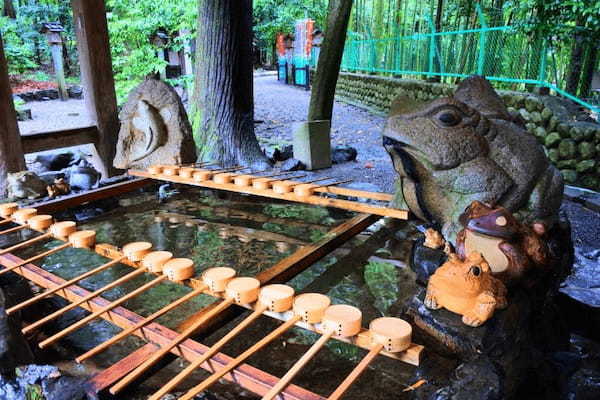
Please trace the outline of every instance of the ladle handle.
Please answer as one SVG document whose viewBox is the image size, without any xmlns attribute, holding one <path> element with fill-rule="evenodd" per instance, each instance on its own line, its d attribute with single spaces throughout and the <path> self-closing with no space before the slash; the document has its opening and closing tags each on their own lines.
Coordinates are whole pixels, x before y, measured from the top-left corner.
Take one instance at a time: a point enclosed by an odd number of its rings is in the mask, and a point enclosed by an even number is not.
<svg viewBox="0 0 600 400">
<path fill-rule="evenodd" d="M 112 338 L 99 345 L 80 356 L 75 359 L 76 362 L 80 363 L 89 358 L 99 353 L 128 336 L 137 330 L 142 328 L 163 315 L 191 299 L 203 293 L 207 289 L 207 285 L 202 285 L 163 308 L 157 311 L 135 325 L 121 332 Z"/>
<path fill-rule="evenodd" d="M 234 328 L 208 349 L 201 357 L 190 364 L 175 377 L 149 398 L 149 400 L 159 400 L 170 391 L 176 387 L 179 383 L 185 379 L 199 367 L 203 363 L 209 359 L 221 349 L 226 344 L 236 336 L 254 321 L 260 317 L 268 308 L 259 304 L 259 307 L 254 311 Z"/>
<path fill-rule="evenodd" d="M 82 319 L 43 341 L 39 343 L 39 347 L 43 349 L 85 325 L 101 315 L 115 308 L 121 304 L 149 289 L 163 281 L 168 279 L 166 275 L 161 275 L 118 299 L 110 303 L 106 306 Z"/>
<path fill-rule="evenodd" d="M 45 257 L 49 255 L 53 254 L 66 248 L 72 245 L 69 243 L 65 243 L 47 251 L 32 257 L 24 261 L 9 268 L 0 271 L 0 275 L 12 271 L 25 265 L 29 263 Z"/>
<path fill-rule="evenodd" d="M 385 346 L 382 344 L 376 344 L 360 362 L 338 387 L 328 398 L 328 400 L 337 400 L 341 398 L 350 387 L 362 374 L 370 364 L 373 360 L 381 351 Z"/>
<path fill-rule="evenodd" d="M 20 225 L 16 227 L 11 228 L 1 231 L 0 230 L 0 235 L 8 234 L 11 233 L 28 228 L 29 228 L 29 225 L 27 224 L 23 224 L 25 225 Z"/>
<path fill-rule="evenodd" d="M 120 257 L 120 258 L 113 260 L 98 267 L 74 278 L 64 283 L 42 293 L 30 299 L 16 305 L 6 310 L 7 314 L 11 314 L 32 304 L 48 296 L 68 287 L 77 282 L 90 276 L 100 272 L 113 266 L 117 264 L 127 257 Z"/>
<path fill-rule="evenodd" d="M 271 389 L 268 393 L 263 396 L 262 400 L 272 400 L 280 393 L 301 370 L 318 352 L 334 334 L 333 329 L 322 335 L 311 347 L 294 365 Z"/>
<path fill-rule="evenodd" d="M 40 326 L 58 317 L 68 311 L 75 308 L 99 295 L 105 291 L 113 288 L 146 272 L 146 268 L 139 268 L 128 274 L 99 289 L 77 301 L 72 303 L 41 319 L 29 325 L 22 329 L 22 333 L 26 334 L 34 330 Z"/>
<path fill-rule="evenodd" d="M 167 345 L 163 347 L 150 358 L 122 379 L 108 390 L 114 395 L 118 393 L 140 376 L 161 358 L 171 350 L 185 340 L 191 335 L 202 325 L 228 307 L 234 303 L 234 299 L 229 298 L 224 300 L 219 304 L 192 324 Z"/>
<path fill-rule="evenodd" d="M 0 250 L 0 255 L 2 255 L 35 243 L 42 240 L 52 237 L 52 233 L 46 233 L 25 241 L 4 249 Z"/>
<path fill-rule="evenodd" d="M 298 316 L 294 316 L 274 330 L 230 362 L 224 367 L 199 384 L 180 397 L 180 400 L 192 400 L 199 393 L 203 391 L 222 377 L 234 369 L 248 358 L 292 327 L 297 322 L 302 318 Z"/>
</svg>

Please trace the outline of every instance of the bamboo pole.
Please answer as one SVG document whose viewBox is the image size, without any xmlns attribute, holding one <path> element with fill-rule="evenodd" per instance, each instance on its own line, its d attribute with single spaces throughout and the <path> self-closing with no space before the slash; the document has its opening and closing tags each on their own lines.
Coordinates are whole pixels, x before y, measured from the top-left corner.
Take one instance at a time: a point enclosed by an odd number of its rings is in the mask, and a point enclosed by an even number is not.
<svg viewBox="0 0 600 400">
<path fill-rule="evenodd" d="M 319 338 L 311 347 L 294 365 L 271 389 L 267 394 L 263 396 L 262 400 L 270 400 L 274 399 L 305 366 L 311 360 L 333 335 L 335 331 L 330 330 Z"/>
<path fill-rule="evenodd" d="M 213 374 L 208 378 L 196 386 L 180 397 L 180 400 L 193 400 L 197 394 L 203 391 L 222 377 L 231 371 L 268 344 L 280 336 L 302 319 L 300 315 L 295 315 L 281 325 L 241 354 L 224 367 Z"/>
<path fill-rule="evenodd" d="M 375 344 L 368 353 L 354 369 L 336 389 L 328 398 L 327 400 L 339 400 L 345 393 L 349 388 L 362 374 L 374 359 L 381 351 L 384 348 L 384 344 Z"/>
<path fill-rule="evenodd" d="M 113 309 L 136 296 L 150 289 L 160 283 L 168 279 L 166 275 L 161 275 L 120 298 L 112 302 L 98 311 L 94 312 L 81 320 L 64 329 L 60 332 L 50 337 L 39 343 L 39 347 L 43 349 L 64 337 L 73 332 L 107 312 Z"/>
<path fill-rule="evenodd" d="M 4 269 L 0 271 L 0 275 L 14 270 L 34 261 L 38 260 L 47 256 L 58 252 L 72 246 L 72 243 L 65 243 L 60 245 L 42 253 L 32 257 L 20 263 L 9 268 Z"/>
<path fill-rule="evenodd" d="M 66 312 L 79 306 L 79 305 L 87 302 L 93 298 L 110 289 L 128 281 L 146 272 L 146 268 L 140 268 L 97 290 L 77 302 L 72 303 L 53 313 L 29 325 L 22 329 L 23 334 L 27 334 L 48 322 L 58 317 Z"/>
<path fill-rule="evenodd" d="M 231 297 L 223 300 L 220 304 L 202 316 L 174 339 L 171 343 L 163 347 L 149 359 L 134 370 L 109 389 L 110 393 L 114 395 L 118 393 L 140 376 L 171 350 L 185 340 L 191 335 L 202 325 L 235 302 Z"/>
<path fill-rule="evenodd" d="M 161 389 L 148 398 L 151 400 L 159 400 L 197 369 L 200 365 L 209 359 L 214 355 L 226 344 L 241 332 L 254 321 L 260 317 L 268 308 L 267 306 L 259 305 L 253 312 L 212 346 L 197 360 L 191 363 L 174 378 L 166 384 L 161 387 Z"/>
<path fill-rule="evenodd" d="M 27 246 L 52 237 L 52 233 L 46 233 L 31 239 L 25 241 L 4 249 L 0 250 L 0 255 L 6 254 Z"/>
<path fill-rule="evenodd" d="M 117 343 L 126 337 L 132 334 L 137 330 L 142 328 L 173 309 L 193 298 L 205 292 L 208 287 L 205 285 L 201 285 L 181 298 L 154 313 L 133 326 L 124 330 L 117 335 L 92 349 L 75 359 L 76 362 L 80 363 L 89 358 L 103 351 L 109 347 Z"/>
<path fill-rule="evenodd" d="M 117 264 L 128 257 L 124 256 L 117 259 L 113 260 L 85 273 L 74 278 L 64 283 L 42 293 L 30 299 L 16 305 L 6 310 L 7 314 L 9 315 L 49 296 L 72 285 L 77 282 L 88 277 L 105 270 Z"/>
</svg>

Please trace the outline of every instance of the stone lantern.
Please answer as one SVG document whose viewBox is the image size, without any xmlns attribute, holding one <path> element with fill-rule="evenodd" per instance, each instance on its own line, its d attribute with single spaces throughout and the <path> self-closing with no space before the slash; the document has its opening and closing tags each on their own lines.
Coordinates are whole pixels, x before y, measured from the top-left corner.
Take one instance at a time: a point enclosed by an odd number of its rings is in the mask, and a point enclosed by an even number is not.
<svg viewBox="0 0 600 400">
<path fill-rule="evenodd" d="M 68 99 L 66 84 L 64 73 L 62 46 L 62 32 L 64 32 L 63 26 L 57 22 L 47 22 L 42 24 L 40 32 L 45 35 L 51 50 L 54 69 L 58 85 L 60 99 L 64 101 Z"/>
</svg>

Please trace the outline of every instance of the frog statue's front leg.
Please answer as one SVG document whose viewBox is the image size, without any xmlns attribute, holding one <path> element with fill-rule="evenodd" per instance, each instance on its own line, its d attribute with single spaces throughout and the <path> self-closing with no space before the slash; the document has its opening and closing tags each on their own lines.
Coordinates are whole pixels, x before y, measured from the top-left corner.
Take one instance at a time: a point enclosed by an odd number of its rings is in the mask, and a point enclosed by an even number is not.
<svg viewBox="0 0 600 400">
<path fill-rule="evenodd" d="M 481 325 L 490 318 L 491 318 L 496 308 L 497 301 L 492 292 L 484 291 L 478 295 L 473 308 L 464 314 L 462 320 L 465 324 L 473 327 L 477 327 Z"/>
</svg>

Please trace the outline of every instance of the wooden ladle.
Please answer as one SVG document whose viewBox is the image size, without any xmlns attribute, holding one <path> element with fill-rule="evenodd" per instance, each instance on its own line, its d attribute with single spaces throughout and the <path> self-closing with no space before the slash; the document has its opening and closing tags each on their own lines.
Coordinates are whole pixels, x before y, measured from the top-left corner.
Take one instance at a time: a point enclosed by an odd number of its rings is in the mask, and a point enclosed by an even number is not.
<svg viewBox="0 0 600 400">
<path fill-rule="evenodd" d="M 65 249 L 69 247 L 90 249 L 95 243 L 95 231 L 77 231 L 69 235 L 67 243 L 62 244 L 42 253 L 41 253 L 13 266 L 0 271 L 0 275 L 14 270 L 32 262 Z"/>
<path fill-rule="evenodd" d="M 205 292 L 210 287 L 204 283 L 172 303 L 157 311 L 135 325 L 121 332 L 109 340 L 99 345 L 80 356 L 75 359 L 79 363 L 101 352 L 120 341 L 131 334 L 149 324 L 158 318 L 182 304 L 199 295 Z M 207 270 L 205 274 L 214 277 L 211 281 L 213 286 L 224 287 L 229 279 L 235 277 L 236 271 L 231 268 L 223 267 L 218 267 Z M 151 252 L 148 256 L 152 254 Z"/>
<path fill-rule="evenodd" d="M 20 303 L 6 310 L 7 314 L 10 314 L 28 306 L 72 285 L 81 280 L 101 272 L 116 265 L 124 260 L 128 258 L 132 261 L 137 261 L 142 257 L 144 252 L 147 252 L 147 245 L 152 245 L 146 242 L 134 242 L 124 246 L 124 256 L 118 258 L 110 261 L 82 274 L 76 277 L 71 279 L 66 282 L 44 292 L 30 299 Z"/>
<path fill-rule="evenodd" d="M 104 292 L 122 284 L 146 272 L 146 268 L 142 267 L 137 269 L 130 273 L 125 275 L 118 279 L 80 299 L 31 324 L 22 329 L 23 334 L 29 333 L 48 322 L 58 317 L 68 311 L 75 308 L 84 303 L 85 303 Z M 124 246 L 123 251 L 125 255 L 118 260 L 121 261 L 127 258 L 131 257 L 132 261 L 136 261 L 149 251 L 152 245 L 151 243 L 145 242 L 135 242 Z"/>
<path fill-rule="evenodd" d="M 294 289 L 290 286 L 279 284 L 274 284 L 263 287 L 257 295 L 258 299 L 253 312 L 206 351 L 201 357 L 190 364 L 175 377 L 149 398 L 149 400 L 158 400 L 168 393 L 192 373 L 201 365 L 208 360 L 214 355 L 225 345 L 265 312 L 267 310 L 274 312 L 284 312 L 292 308 L 294 293 Z M 229 284 L 226 292 L 227 296 L 236 296 L 237 289 L 233 286 L 237 284 L 235 278 Z M 241 279 L 249 279 L 247 278 L 238 278 Z M 240 301 L 236 300 L 239 305 Z M 252 296 L 256 293 L 252 292 Z M 256 301 L 255 297 L 252 301 Z"/>
<path fill-rule="evenodd" d="M 248 187 L 252 185 L 253 180 L 258 179 L 262 179 L 280 176 L 292 173 L 293 172 L 288 171 L 286 172 L 281 172 L 269 175 L 257 176 L 248 174 L 235 176 L 233 180 L 234 185 L 242 187 Z"/>
<path fill-rule="evenodd" d="M 11 233 L 28 228 L 30 228 L 26 221 L 37 214 L 37 210 L 34 208 L 25 208 L 23 209 L 18 209 L 12 213 L 11 218 L 15 223 L 20 224 L 19 226 L 15 227 L 2 231 L 0 231 L 0 235 L 8 234 Z"/>
<path fill-rule="evenodd" d="M 320 322 L 324 316 L 325 310 L 330 306 L 330 299 L 326 296 L 316 293 L 308 293 L 297 296 L 294 300 L 293 305 L 294 315 L 288 320 L 281 325 L 234 359 L 221 369 L 212 374 L 210 377 L 191 389 L 180 398 L 180 400 L 191 400 L 199 393 L 203 391 L 222 377 L 231 371 L 243 362 L 272 341 L 284 333 L 298 322 L 302 320 L 306 323 L 314 324 Z"/>
<path fill-rule="evenodd" d="M 271 189 L 272 185 L 280 180 L 274 178 L 262 177 L 260 178 L 254 179 L 252 182 L 252 186 L 254 189 L 263 190 L 267 190 Z M 300 175 L 298 176 L 290 177 L 290 179 L 299 179 L 304 177 L 307 175 Z"/>
<path fill-rule="evenodd" d="M 14 221 L 10 218 L 13 213 L 19 209 L 19 207 L 18 203 L 4 203 L 0 204 L 0 215 L 4 219 L 0 221 L 0 225 L 2 225 L 13 222 Z"/>
<path fill-rule="evenodd" d="M 42 232 L 51 226 L 54 221 L 52 216 L 48 215 L 36 215 L 28 219 L 26 226 L 30 229 L 37 231 Z M 33 238 L 16 244 L 10 247 L 0 250 L 0 255 L 8 253 L 27 246 L 31 245 L 35 243 L 53 237 L 53 232 L 48 232 Z M 73 233 L 75 230 L 73 228 Z"/>
<path fill-rule="evenodd" d="M 314 195 L 316 189 L 324 187 L 334 186 L 347 183 L 352 182 L 352 180 L 344 180 L 326 184 L 302 184 L 294 187 L 293 190 L 294 194 L 301 198 L 308 197 Z"/>
<path fill-rule="evenodd" d="M 176 282 L 180 282 L 193 277 L 195 273 L 193 261 L 191 259 L 179 258 L 175 258 L 164 262 L 163 275 L 157 277 L 129 293 L 114 301 L 102 308 L 56 334 L 39 343 L 40 348 L 44 348 L 88 323 L 105 313 L 110 311 L 118 306 L 148 290 L 160 283 L 168 279 Z"/>
<path fill-rule="evenodd" d="M 304 182 L 301 182 L 286 180 L 275 182 L 272 185 L 272 190 L 279 194 L 284 194 L 288 193 L 293 192 L 294 187 L 300 185 L 304 184 L 308 184 L 320 181 L 333 179 L 329 177 L 323 177 L 325 178 L 320 178 Z"/>
<path fill-rule="evenodd" d="M 378 354 L 383 350 L 394 353 L 405 351 L 411 345 L 412 337 L 412 328 L 409 323 L 399 318 L 389 317 L 383 317 L 374 320 L 370 323 L 369 330 L 372 346 L 368 353 L 338 387 L 328 398 L 328 400 L 337 400 L 341 398 L 349 388 L 362 374 Z"/>
<path fill-rule="evenodd" d="M 229 168 L 221 169 L 213 169 L 215 170 L 203 169 L 197 170 L 193 173 L 192 177 L 195 182 L 202 182 L 210 180 L 215 174 L 221 173 L 232 172 L 242 170 L 247 167 L 237 166 Z"/>
<path fill-rule="evenodd" d="M 299 360 L 294 365 L 271 389 L 268 393 L 263 396 L 262 400 L 272 400 L 280 393 L 301 370 L 318 352 L 332 336 L 347 337 L 353 337 L 361 331 L 362 319 L 362 313 L 358 308 L 347 305 L 333 305 L 326 309 L 322 320 L 323 334 Z"/>
<path fill-rule="evenodd" d="M 121 391 L 128 385 L 136 379 L 153 365 L 172 349 L 184 341 L 197 330 L 200 326 L 204 324 L 236 301 L 234 298 L 228 297 L 195 321 L 166 346 L 164 346 L 151 357 L 123 378 L 108 390 L 113 394 L 115 394 Z M 232 277 L 230 270 L 213 268 L 206 271 L 202 274 L 202 279 L 209 289 L 217 293 L 225 291 Z M 236 298 L 245 299 L 249 292 L 253 292 L 259 290 L 253 281 L 249 281 L 245 277 L 243 282 L 249 286 L 240 285 L 236 287 L 238 291 Z"/>
</svg>

